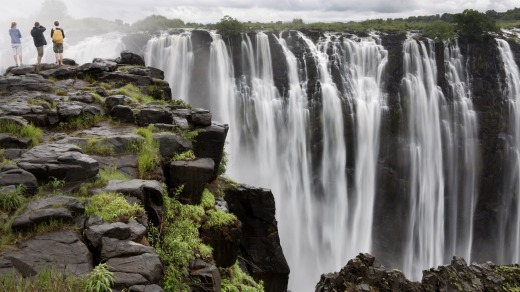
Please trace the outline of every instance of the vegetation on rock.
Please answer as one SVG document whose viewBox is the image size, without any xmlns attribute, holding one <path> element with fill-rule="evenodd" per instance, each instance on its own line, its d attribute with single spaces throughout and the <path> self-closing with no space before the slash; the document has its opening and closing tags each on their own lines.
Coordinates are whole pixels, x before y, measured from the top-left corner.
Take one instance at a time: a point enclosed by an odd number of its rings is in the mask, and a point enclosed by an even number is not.
<svg viewBox="0 0 520 292">
<path fill-rule="evenodd" d="M 132 218 L 143 216 L 145 214 L 145 210 L 140 204 L 136 203 L 130 204 L 121 193 L 100 193 L 94 195 L 88 199 L 88 202 L 86 206 L 85 211 L 88 216 L 96 215 L 106 222 L 125 221 L 125 222 Z"/>
<path fill-rule="evenodd" d="M 145 177 L 146 172 L 153 171 L 160 161 L 159 152 L 159 142 L 153 138 L 153 126 L 146 128 L 140 128 L 135 131 L 135 133 L 143 137 L 144 139 L 139 141 L 136 145 L 138 156 L 138 162 L 137 160 L 139 174 L 141 178 Z"/>
<path fill-rule="evenodd" d="M 19 137 L 25 137 L 31 139 L 31 146 L 36 146 L 42 141 L 43 137 L 43 131 L 39 128 L 30 124 L 23 126 L 17 124 L 13 122 L 6 120 L 0 120 L 0 133 L 4 133 Z"/>
<path fill-rule="evenodd" d="M 241 22 L 236 19 L 226 15 L 220 21 L 215 24 L 215 28 L 217 29 L 218 33 L 222 35 L 223 36 L 236 36 L 245 31 L 245 27 Z"/>
</svg>

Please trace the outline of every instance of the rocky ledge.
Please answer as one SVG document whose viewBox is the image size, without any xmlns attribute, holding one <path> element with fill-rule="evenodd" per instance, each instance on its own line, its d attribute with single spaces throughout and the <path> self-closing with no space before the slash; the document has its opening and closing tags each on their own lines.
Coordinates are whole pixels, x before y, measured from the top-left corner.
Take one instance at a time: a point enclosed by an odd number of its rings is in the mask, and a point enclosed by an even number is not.
<svg viewBox="0 0 520 292">
<path fill-rule="evenodd" d="M 519 264 L 511 265 L 496 265 L 491 262 L 480 264 L 475 263 L 468 265 L 464 259 L 454 256 L 450 264 L 423 271 L 423 276 L 421 282 L 414 282 L 407 279 L 402 272 L 395 270 L 388 271 L 370 254 L 364 253 L 351 260 L 339 272 L 323 274 L 315 290 L 320 292 L 333 291 L 410 291 L 414 292 L 425 291 L 517 291 L 520 287 L 520 268 Z"/>
<path fill-rule="evenodd" d="M 0 79 L 0 225 L 3 233 L 0 242 L 0 288 L 7 277 L 29 278 L 48 270 L 82 278 L 101 264 L 107 264 L 115 279 L 110 288 L 115 290 L 138 291 L 186 290 L 195 291 L 234 291 L 231 285 L 262 287 L 251 280 L 237 280 L 236 269 L 263 283 L 264 291 L 286 291 L 289 269 L 281 248 L 278 234 L 273 194 L 268 190 L 236 184 L 220 176 L 228 125 L 213 121 L 211 113 L 204 109 L 195 109 L 171 98 L 171 90 L 161 70 L 144 66 L 143 58 L 129 52 L 122 52 L 121 57 L 114 60 L 97 59 L 79 66 L 71 59 L 61 68 L 49 63 L 36 66 L 11 67 Z M 126 206 L 140 206 L 129 214 L 117 216 L 118 209 L 110 210 L 117 215 L 109 219 L 103 217 L 112 202 L 122 197 Z M 107 195 L 109 199 L 93 209 L 95 196 Z M 204 252 L 203 243 L 211 247 L 210 253 Z M 195 233 L 188 234 L 188 228 L 195 228 Z M 184 225 L 175 226 L 176 221 L 182 221 Z"/>
</svg>

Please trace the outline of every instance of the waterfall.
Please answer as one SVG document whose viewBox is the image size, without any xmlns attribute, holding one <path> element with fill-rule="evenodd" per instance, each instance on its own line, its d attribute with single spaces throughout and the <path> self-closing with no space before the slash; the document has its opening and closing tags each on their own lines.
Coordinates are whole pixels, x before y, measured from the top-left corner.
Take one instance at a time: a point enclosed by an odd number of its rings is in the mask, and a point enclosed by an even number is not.
<svg viewBox="0 0 520 292">
<path fill-rule="evenodd" d="M 467 262 L 471 262 L 471 256 L 473 236 L 473 225 L 477 194 L 477 181 L 479 165 L 477 116 L 473 108 L 464 58 L 461 53 L 457 41 L 452 44 L 445 43 L 444 53 L 446 76 L 449 86 L 449 96 L 452 100 L 453 116 L 453 124 L 446 128 L 446 131 L 452 131 L 445 140 L 449 142 L 446 147 L 450 150 L 447 154 L 449 159 L 445 159 L 448 167 L 447 179 L 448 187 L 448 200 L 446 240 L 446 256 L 450 257 L 454 255 L 462 256 Z M 449 257 L 444 259 L 449 262 Z"/>
<path fill-rule="evenodd" d="M 64 53 L 65 57 L 75 60 L 77 64 L 91 63 L 94 58 L 101 58 L 114 59 L 120 56 L 121 51 L 125 50 L 125 46 L 123 42 L 123 34 L 117 33 L 111 33 L 102 35 L 89 37 L 73 45 L 66 47 Z M 48 53 L 54 57 L 53 52 Z"/>
<path fill-rule="evenodd" d="M 445 184 L 443 172 L 442 135 L 440 112 L 441 108 L 446 102 L 440 89 L 437 85 L 437 76 L 433 41 L 428 41 L 429 48 L 422 42 L 410 38 L 404 42 L 404 76 L 402 86 L 402 96 L 408 108 L 409 122 L 409 130 L 410 168 L 409 173 L 410 213 L 409 224 L 404 257 L 404 271 L 406 275 L 416 279 L 420 279 L 422 270 L 429 267 L 435 267 L 443 263 L 444 239 L 444 190 Z"/>
<path fill-rule="evenodd" d="M 189 103 L 192 102 L 189 91 L 193 66 L 193 52 L 192 48 L 191 37 L 189 33 L 185 33 L 178 35 L 163 34 L 149 40 L 145 48 L 145 62 L 147 66 L 155 67 L 164 71 L 166 81 L 168 81 L 172 90 L 172 96 L 176 99 L 181 99 Z"/>
<path fill-rule="evenodd" d="M 348 97 L 355 105 L 356 145 L 355 178 L 355 190 L 352 201 L 349 229 L 352 235 L 350 242 L 354 251 L 369 251 L 372 245 L 372 227 L 376 185 L 376 171 L 379 147 L 381 117 L 385 104 L 385 96 L 382 91 L 382 75 L 387 62 L 387 52 L 378 42 L 377 36 L 368 38 L 350 39 L 345 38 L 343 42 L 344 51 L 343 58 L 344 62 L 343 67 L 348 84 Z"/>
<path fill-rule="evenodd" d="M 504 64 L 505 74 L 505 95 L 509 103 L 509 127 L 507 144 L 506 163 L 508 171 L 506 177 L 502 202 L 502 210 L 500 219 L 499 242 L 499 260 L 504 263 L 518 263 L 520 260 L 520 199 L 517 197 L 520 193 L 520 72 L 507 41 L 500 39 L 496 39 L 501 58 Z"/>
</svg>

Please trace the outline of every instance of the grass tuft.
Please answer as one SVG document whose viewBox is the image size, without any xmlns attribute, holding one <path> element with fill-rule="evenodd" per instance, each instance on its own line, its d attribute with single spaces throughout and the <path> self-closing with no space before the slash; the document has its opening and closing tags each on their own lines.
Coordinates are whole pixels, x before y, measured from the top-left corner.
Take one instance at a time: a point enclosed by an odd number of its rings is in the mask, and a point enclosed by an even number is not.
<svg viewBox="0 0 520 292">
<path fill-rule="evenodd" d="M 43 139 L 43 131 L 39 128 L 31 124 L 25 126 L 21 126 L 13 122 L 4 120 L 0 120 L 0 133 L 4 133 L 12 135 L 19 137 L 26 137 L 31 139 L 31 146 L 35 146 L 39 144 Z"/>
<path fill-rule="evenodd" d="M 100 193 L 92 196 L 89 200 L 86 206 L 86 214 L 89 216 L 96 215 L 106 222 L 127 221 L 132 218 L 141 216 L 145 214 L 144 208 L 139 204 L 132 204 L 128 203 L 123 195 L 119 193 Z"/>
<path fill-rule="evenodd" d="M 192 150 L 188 150 L 186 151 L 181 153 L 177 153 L 173 156 L 171 160 L 174 161 L 190 161 L 195 160 L 197 159 Z"/>
<path fill-rule="evenodd" d="M 25 197 L 23 196 L 25 187 L 22 185 L 18 185 L 14 190 L 0 195 L 0 210 L 6 211 L 9 212 L 17 209 L 22 205 L 25 200 Z"/>
<path fill-rule="evenodd" d="M 144 139 L 137 142 L 135 146 L 138 156 L 137 160 L 139 176 L 144 179 L 146 172 L 153 171 L 160 161 L 159 148 L 159 142 L 153 138 L 153 127 L 149 127 L 147 128 L 140 128 L 135 131 L 135 133 L 143 137 Z"/>
</svg>

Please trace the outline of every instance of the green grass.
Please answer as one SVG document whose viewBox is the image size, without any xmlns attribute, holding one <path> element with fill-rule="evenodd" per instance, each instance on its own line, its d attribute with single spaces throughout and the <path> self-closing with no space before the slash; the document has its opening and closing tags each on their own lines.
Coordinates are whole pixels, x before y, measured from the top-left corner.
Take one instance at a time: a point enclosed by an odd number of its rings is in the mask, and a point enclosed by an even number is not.
<svg viewBox="0 0 520 292">
<path fill-rule="evenodd" d="M 108 292 L 112 291 L 110 288 L 114 281 L 114 275 L 109 269 L 110 267 L 106 264 L 99 264 L 92 271 L 81 278 L 71 275 L 66 275 L 59 271 L 51 269 L 44 269 L 34 276 L 25 278 L 20 275 L 9 274 L 0 278 L 0 291 L 39 292 L 56 292 L 54 291 L 67 292 L 85 291 L 94 292 Z"/>
<path fill-rule="evenodd" d="M 80 116 L 72 118 L 71 118 L 65 122 L 60 122 L 58 126 L 58 129 L 63 131 L 67 131 L 87 129 L 91 128 L 91 127 L 100 122 L 108 119 L 109 118 L 103 115 L 96 115 L 92 117 L 85 115 L 80 115 Z"/>
<path fill-rule="evenodd" d="M 224 211 L 212 209 L 207 212 L 207 215 L 208 219 L 204 224 L 202 227 L 206 229 L 223 227 L 226 226 L 236 225 L 240 225 L 240 222 L 234 214 L 225 212 Z"/>
<path fill-rule="evenodd" d="M 83 183 L 77 192 L 79 196 L 83 196 L 84 197 L 88 196 L 88 190 L 92 188 L 100 188 L 106 186 L 110 180 L 130 180 L 130 177 L 123 173 L 118 170 L 115 166 L 112 166 L 101 169 L 99 172 L 99 177 L 93 182 L 87 183 Z"/>
<path fill-rule="evenodd" d="M 241 270 L 237 261 L 234 265 L 228 268 L 219 268 L 221 276 L 221 292 L 255 292 L 264 291 L 264 287 L 262 282 L 259 283 L 255 282 L 253 278 Z"/>
<path fill-rule="evenodd" d="M 217 175 L 219 176 L 224 175 L 227 169 L 227 165 L 229 161 L 229 157 L 228 153 L 224 150 L 223 149 L 222 157 L 217 171 Z"/>
<path fill-rule="evenodd" d="M 0 120 L 0 133 L 4 133 L 19 137 L 25 137 L 31 139 L 31 146 L 35 146 L 39 144 L 43 139 L 43 131 L 39 128 L 30 124 L 25 126 L 21 126 L 12 122 L 4 120 Z"/>
<path fill-rule="evenodd" d="M 97 80 L 96 78 L 88 74 L 85 74 L 82 79 L 83 80 L 91 84 L 94 84 Z"/>
<path fill-rule="evenodd" d="M 107 90 L 113 89 L 112 88 L 113 85 L 109 83 L 103 82 L 102 82 L 98 84 L 100 85 L 99 86 Z"/>
<path fill-rule="evenodd" d="M 23 196 L 24 192 L 24 186 L 22 185 L 18 185 L 15 189 L 15 190 L 0 195 L 0 210 L 2 210 L 8 212 L 18 209 L 23 203 L 25 201 L 25 197 Z"/>
<path fill-rule="evenodd" d="M 188 150 L 186 151 L 181 153 L 177 153 L 172 157 L 172 161 L 190 161 L 195 160 L 197 159 L 192 150 Z"/>
<path fill-rule="evenodd" d="M 60 96 L 68 96 L 68 94 L 67 90 L 63 89 L 58 89 L 55 91 L 55 95 Z"/>
<path fill-rule="evenodd" d="M 85 153 L 89 154 L 105 156 L 109 156 L 114 154 L 114 150 L 110 146 L 102 144 L 106 139 L 105 137 L 101 138 L 102 137 L 89 137 L 87 141 L 87 143 L 83 149 Z"/>
<path fill-rule="evenodd" d="M 153 126 L 148 128 L 140 128 L 135 131 L 135 133 L 143 137 L 144 139 L 139 141 L 135 146 L 137 150 L 137 163 L 139 175 L 141 178 L 145 178 L 146 172 L 154 170 L 156 166 L 160 163 L 159 146 L 159 142 L 153 138 Z"/>
<path fill-rule="evenodd" d="M 58 271 L 48 270 L 43 270 L 33 277 L 25 278 L 19 275 L 9 274 L 6 276 L 0 278 L 0 291 L 36 292 L 36 291 L 47 292 L 62 291 L 67 292 L 84 291 L 85 284 L 81 279 L 73 276 L 67 276 Z"/>
<path fill-rule="evenodd" d="M 159 101 L 154 99 L 152 96 L 148 95 L 142 93 L 140 88 L 137 86 L 133 84 L 128 84 L 116 90 L 116 94 L 119 94 L 127 96 L 131 98 L 134 103 L 147 104 L 153 102 L 161 102 Z"/>
<path fill-rule="evenodd" d="M 132 204 L 128 203 L 123 195 L 119 193 L 100 193 L 94 195 L 89 199 L 85 209 L 88 216 L 96 215 L 106 222 L 127 221 L 132 218 L 141 216 L 145 214 L 144 208 L 139 204 Z"/>
<path fill-rule="evenodd" d="M 188 140 L 192 141 L 191 140 L 195 139 L 198 135 L 200 131 L 199 129 L 195 129 L 197 130 L 187 131 L 182 131 L 179 133 L 184 139 Z"/>
</svg>

